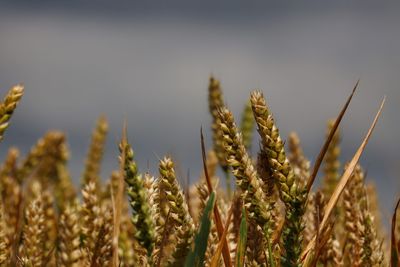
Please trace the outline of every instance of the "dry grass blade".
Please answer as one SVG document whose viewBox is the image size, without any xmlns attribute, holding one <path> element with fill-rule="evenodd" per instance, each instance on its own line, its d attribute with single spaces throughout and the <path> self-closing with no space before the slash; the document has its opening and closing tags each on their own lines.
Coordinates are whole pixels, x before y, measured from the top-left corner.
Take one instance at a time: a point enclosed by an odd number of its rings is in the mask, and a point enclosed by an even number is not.
<svg viewBox="0 0 400 267">
<path fill-rule="evenodd" d="M 224 225 L 223 227 L 221 216 L 218 207 L 218 205 L 214 205 L 214 219 L 217 229 L 219 239 L 222 240 L 223 244 L 222 252 L 224 261 L 226 267 L 230 267 L 232 266 L 230 256 L 230 251 L 228 243 L 226 239 L 226 235 L 224 238 L 223 235 L 224 231 L 228 229 L 224 229 Z M 205 150 L 204 138 L 202 128 L 200 129 L 202 157 L 204 172 L 206 180 L 209 193 L 210 195 L 214 190 L 212 187 L 211 179 L 210 179 L 207 168 L 207 162 Z"/>
<path fill-rule="evenodd" d="M 390 258 L 391 256 L 390 262 L 390 266 L 393 267 L 397 266 L 396 267 L 400 265 L 399 256 L 399 252 L 397 247 L 396 230 L 396 225 L 397 211 L 399 207 L 400 203 L 400 198 L 397 202 L 392 219 L 391 232 L 391 241 L 390 254 L 391 252 Z"/>
<path fill-rule="evenodd" d="M 355 85 L 343 108 L 342 109 L 337 118 L 320 152 L 315 163 L 314 167 L 307 184 L 307 192 L 310 192 L 310 190 L 312 186 L 317 175 L 319 169 L 323 161 L 325 155 L 331 142 L 340 123 L 347 109 L 356 90 L 358 86 L 359 82 L 359 80 L 358 80 Z"/>
<path fill-rule="evenodd" d="M 224 231 L 220 240 L 218 244 L 216 252 L 211 261 L 210 267 L 217 267 L 222 251 L 223 253 L 224 241 L 226 242 L 226 237 L 229 231 L 229 226 L 231 221 L 233 210 L 233 208 L 235 201 L 233 201 L 231 207 L 229 211 L 225 225 Z"/>
<path fill-rule="evenodd" d="M 340 196 L 352 175 L 353 172 L 366 146 L 379 118 L 385 102 L 385 98 L 384 98 L 376 115 L 369 130 L 360 146 L 350 162 L 346 170 L 342 176 L 335 190 L 325 208 L 324 216 L 321 222 L 319 231 L 324 232 L 325 227 L 328 222 L 329 218 L 337 203 Z M 309 243 L 305 249 L 302 254 L 302 259 L 308 255 L 310 255 L 310 250 L 315 246 L 316 238 L 315 236 Z"/>
</svg>

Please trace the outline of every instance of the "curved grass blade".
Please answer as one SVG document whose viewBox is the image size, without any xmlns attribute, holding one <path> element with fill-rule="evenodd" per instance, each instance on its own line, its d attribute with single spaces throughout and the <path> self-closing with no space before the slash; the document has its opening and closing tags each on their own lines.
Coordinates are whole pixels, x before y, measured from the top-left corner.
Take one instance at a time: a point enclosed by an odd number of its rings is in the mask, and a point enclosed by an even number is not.
<svg viewBox="0 0 400 267">
<path fill-rule="evenodd" d="M 364 150 L 375 127 L 382 110 L 385 102 L 385 98 L 384 98 L 376 115 L 363 141 L 350 162 L 346 170 L 342 176 L 337 186 L 325 208 L 324 216 L 320 224 L 319 231 L 321 233 L 325 231 L 325 228 L 329 221 L 329 218 L 337 203 L 342 192 L 350 179 L 355 168 Z M 307 257 L 311 257 L 310 251 L 315 247 L 316 239 L 315 235 L 314 238 L 309 242 L 307 246 L 304 250 L 301 257 L 303 261 L 308 262 Z"/>
<path fill-rule="evenodd" d="M 358 80 L 355 85 L 353 89 L 344 106 L 338 116 L 320 152 L 315 163 L 312 173 L 309 178 L 306 189 L 307 189 L 307 193 L 309 193 L 317 175 L 319 169 L 323 161 L 325 155 L 331 142 L 338 127 L 347 109 L 356 90 L 358 86 L 359 82 L 359 80 Z"/>
</svg>

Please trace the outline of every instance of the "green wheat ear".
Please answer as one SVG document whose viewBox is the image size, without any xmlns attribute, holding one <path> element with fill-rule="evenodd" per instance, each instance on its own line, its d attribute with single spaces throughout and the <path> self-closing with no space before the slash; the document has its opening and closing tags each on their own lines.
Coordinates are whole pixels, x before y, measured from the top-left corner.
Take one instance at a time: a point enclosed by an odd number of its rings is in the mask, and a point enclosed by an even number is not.
<svg viewBox="0 0 400 267">
<path fill-rule="evenodd" d="M 10 89 L 0 105 L 0 142 L 3 138 L 4 133 L 8 127 L 9 123 L 9 121 L 21 98 L 24 92 L 24 86 L 20 84 L 18 84 Z"/>
<path fill-rule="evenodd" d="M 154 249 L 155 235 L 155 228 L 151 214 L 151 209 L 149 201 L 148 191 L 145 187 L 143 178 L 138 173 L 136 164 L 134 160 L 134 154 L 133 150 L 129 144 L 123 140 L 120 145 L 121 160 L 123 160 L 124 172 L 124 178 L 127 185 L 127 192 L 132 210 L 132 222 L 135 226 L 137 231 L 135 236 L 141 246 L 147 250 L 147 255 L 151 255 Z"/>
<path fill-rule="evenodd" d="M 253 131 L 255 123 L 253 116 L 252 110 L 251 103 L 249 100 L 245 105 L 244 109 L 243 109 L 241 121 L 240 130 L 242 134 L 243 143 L 246 149 L 250 151 L 251 149 L 252 139 L 253 135 Z"/>
</svg>

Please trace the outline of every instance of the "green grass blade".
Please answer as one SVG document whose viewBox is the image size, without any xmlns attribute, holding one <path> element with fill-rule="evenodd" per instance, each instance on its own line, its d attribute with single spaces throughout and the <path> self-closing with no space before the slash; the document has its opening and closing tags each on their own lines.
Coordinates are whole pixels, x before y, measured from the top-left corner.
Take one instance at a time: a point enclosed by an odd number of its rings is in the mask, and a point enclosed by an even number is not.
<svg viewBox="0 0 400 267">
<path fill-rule="evenodd" d="M 212 192 L 208 200 L 201 219 L 200 229 L 198 233 L 196 234 L 195 239 L 194 250 L 190 252 L 186 259 L 185 267 L 192 267 L 194 266 L 199 267 L 204 265 L 205 253 L 207 248 L 208 238 L 211 227 L 211 213 L 213 210 L 215 202 L 215 192 Z"/>
<path fill-rule="evenodd" d="M 242 216 L 239 231 L 239 237 L 236 254 L 236 261 L 235 266 L 238 267 L 243 267 L 244 265 L 247 241 L 247 227 L 246 212 L 244 207 L 243 206 L 242 212 Z"/>
</svg>

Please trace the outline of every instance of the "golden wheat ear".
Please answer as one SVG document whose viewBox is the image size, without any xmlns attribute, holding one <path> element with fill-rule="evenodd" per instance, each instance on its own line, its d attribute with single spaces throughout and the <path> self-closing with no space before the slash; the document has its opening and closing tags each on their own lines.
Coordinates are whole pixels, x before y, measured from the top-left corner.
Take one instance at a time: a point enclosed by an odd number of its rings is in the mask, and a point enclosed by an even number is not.
<svg viewBox="0 0 400 267">
<path fill-rule="evenodd" d="M 101 116 L 98 120 L 94 129 L 92 135 L 91 143 L 86 157 L 84 171 L 82 175 L 82 184 L 84 185 L 90 182 L 96 183 L 97 194 L 99 194 L 101 189 L 100 177 L 100 170 L 102 158 L 103 158 L 104 148 L 108 131 L 108 123 L 105 117 Z"/>
<path fill-rule="evenodd" d="M 332 194 L 337 184 L 340 177 L 339 173 L 340 169 L 340 163 L 339 159 L 340 153 L 340 145 L 339 147 L 340 139 L 340 132 L 338 128 L 335 132 L 329 145 L 324 159 L 324 178 L 322 184 L 323 191 L 325 196 L 329 198 Z M 328 137 L 333 128 L 335 121 L 331 119 L 328 123 L 327 136 Z"/>
<path fill-rule="evenodd" d="M 67 156 L 64 150 L 65 135 L 58 131 L 49 131 L 41 138 L 37 142 L 31 149 L 28 154 L 22 162 L 21 166 L 18 169 L 16 175 L 18 182 L 22 184 L 27 178 L 33 175 L 40 179 L 44 186 L 48 182 L 53 182 L 56 175 L 56 164 L 65 160 Z"/>
<path fill-rule="evenodd" d="M 305 205 L 306 195 L 303 189 L 299 187 L 299 182 L 287 157 L 284 148 L 284 143 L 281 138 L 277 127 L 267 105 L 262 93 L 258 91 L 251 92 L 251 100 L 254 116 L 256 121 L 259 134 L 261 138 L 261 149 L 266 157 L 264 160 L 268 160 L 268 165 L 275 180 L 278 185 L 280 198 L 285 205 L 285 222 L 282 234 L 282 238 L 284 253 L 281 258 L 281 262 L 283 266 L 294 266 L 299 264 L 301 251 L 302 235 L 303 226 L 302 221 L 302 217 L 305 211 Z"/>
<path fill-rule="evenodd" d="M 232 194 L 231 182 L 228 169 L 229 165 L 227 161 L 223 143 L 223 133 L 219 127 L 220 119 L 218 114 L 220 109 L 224 107 L 223 95 L 220 83 L 220 81 L 211 76 L 210 78 L 208 92 L 209 111 L 212 117 L 212 121 L 211 128 L 212 132 L 213 148 L 215 152 L 218 159 L 219 164 L 224 172 L 226 180 L 228 197 Z"/>
<path fill-rule="evenodd" d="M 57 253 L 57 261 L 60 266 L 77 267 L 79 266 L 82 256 L 80 248 L 80 232 L 79 215 L 78 210 L 76 205 L 69 203 L 65 207 L 61 214 L 59 222 L 59 247 Z"/>
<path fill-rule="evenodd" d="M 27 266 L 43 266 L 45 263 L 45 256 L 47 252 L 44 247 L 46 230 L 45 212 L 40 184 L 38 183 L 33 186 L 35 195 L 32 200 L 29 204 L 25 212 L 25 220 L 26 220 L 23 231 L 23 237 L 22 246 L 23 250 L 21 255 L 25 260 L 28 264 Z"/>
<path fill-rule="evenodd" d="M 8 229 L 5 218 L 5 214 L 3 206 L 2 201 L 0 201 L 0 266 L 7 266 L 9 262 L 9 256 L 11 252 L 10 249 L 10 241 L 7 233 Z"/>
<path fill-rule="evenodd" d="M 9 123 L 9 121 L 15 110 L 24 92 L 24 86 L 20 84 L 14 86 L 10 89 L 0 105 L 0 142 L 3 138 L 4 133 L 8 127 Z"/>
<path fill-rule="evenodd" d="M 266 224 L 270 222 L 270 211 L 268 202 L 262 189 L 263 187 L 263 183 L 254 167 L 250 158 L 242 142 L 241 136 L 237 129 L 232 113 L 226 108 L 221 109 L 219 114 L 221 122 L 220 124 L 220 128 L 224 135 L 224 147 L 228 163 L 232 168 L 232 172 L 236 179 L 237 186 L 242 190 L 242 197 L 244 200 L 244 205 L 248 208 L 250 217 L 256 220 L 262 229 Z"/>
<path fill-rule="evenodd" d="M 298 183 L 301 188 L 304 188 L 307 181 L 310 175 L 310 162 L 306 157 L 301 146 L 299 136 L 294 132 L 293 132 L 289 134 L 288 142 L 290 153 L 288 156 L 289 161 L 293 168 L 295 174 L 298 179 Z"/>
<path fill-rule="evenodd" d="M 179 185 L 175 175 L 174 164 L 170 157 L 166 157 L 159 162 L 159 171 L 162 185 L 165 189 L 166 197 L 168 201 L 168 205 L 171 215 L 170 214 L 171 223 L 173 223 L 175 228 L 176 245 L 170 261 L 170 266 L 182 266 L 190 250 L 194 235 L 194 225 L 193 220 L 190 215 L 188 209 L 183 193 Z"/>
<path fill-rule="evenodd" d="M 97 194 L 96 184 L 94 182 L 90 182 L 82 188 L 82 201 L 81 214 L 80 214 L 82 222 L 81 235 L 82 233 L 82 246 L 85 258 L 90 261 L 96 244 L 96 241 L 100 232 L 100 228 L 102 223 L 103 218 L 101 216 L 101 209 L 99 201 Z"/>
</svg>

